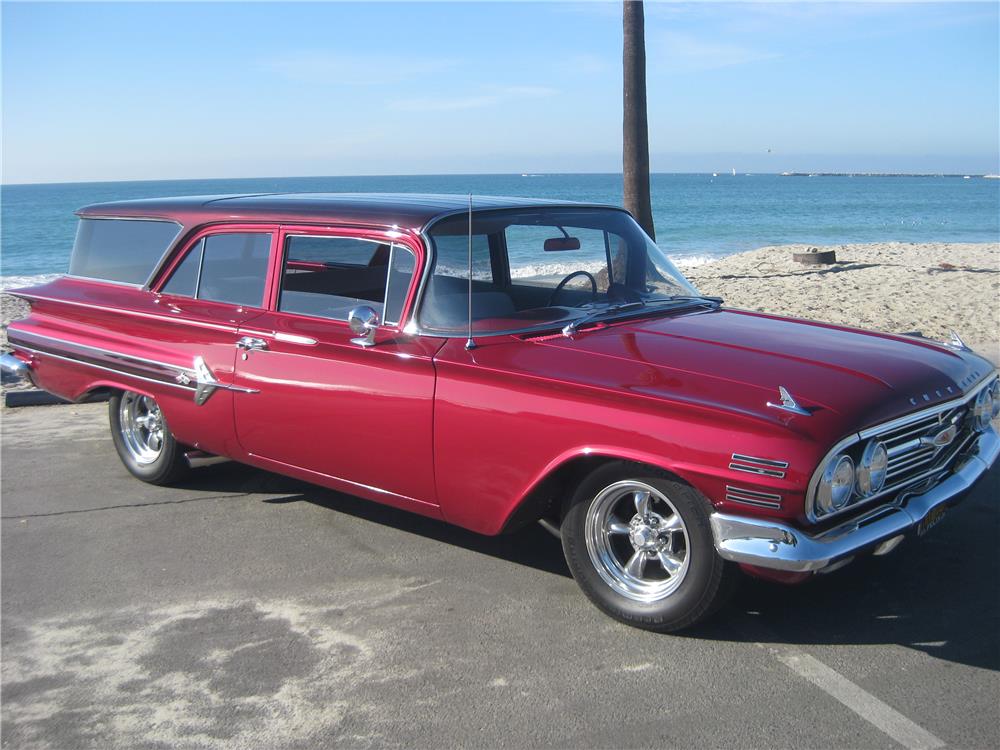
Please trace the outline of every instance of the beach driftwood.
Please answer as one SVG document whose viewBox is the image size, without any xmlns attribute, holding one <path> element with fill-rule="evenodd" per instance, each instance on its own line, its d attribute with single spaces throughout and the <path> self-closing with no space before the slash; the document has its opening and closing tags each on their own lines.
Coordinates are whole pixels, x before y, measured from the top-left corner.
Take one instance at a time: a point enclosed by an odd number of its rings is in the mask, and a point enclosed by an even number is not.
<svg viewBox="0 0 1000 750">
<path fill-rule="evenodd" d="M 821 251 L 817 248 L 811 248 L 807 251 L 793 253 L 793 260 L 797 262 L 809 265 L 830 264 L 836 263 L 836 254 L 835 250 L 825 250 Z"/>
</svg>

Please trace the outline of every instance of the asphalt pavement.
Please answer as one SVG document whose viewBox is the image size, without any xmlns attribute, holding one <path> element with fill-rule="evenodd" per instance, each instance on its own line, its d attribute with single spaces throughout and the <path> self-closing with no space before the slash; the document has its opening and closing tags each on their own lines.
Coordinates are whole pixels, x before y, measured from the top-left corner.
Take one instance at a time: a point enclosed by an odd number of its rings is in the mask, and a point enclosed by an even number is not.
<svg viewBox="0 0 1000 750">
<path fill-rule="evenodd" d="M 200 469 L 184 486 L 157 489 L 134 480 L 120 464 L 109 439 L 105 404 L 6 409 L 2 417 L 2 729 L 3 748 L 624 747 L 811 748 L 1000 747 L 1000 467 L 923 539 L 794 588 L 746 581 L 733 603 L 708 624 L 680 635 L 658 635 L 618 625 L 589 604 L 569 576 L 558 542 L 537 526 L 506 537 L 486 537 L 234 463 Z"/>
</svg>

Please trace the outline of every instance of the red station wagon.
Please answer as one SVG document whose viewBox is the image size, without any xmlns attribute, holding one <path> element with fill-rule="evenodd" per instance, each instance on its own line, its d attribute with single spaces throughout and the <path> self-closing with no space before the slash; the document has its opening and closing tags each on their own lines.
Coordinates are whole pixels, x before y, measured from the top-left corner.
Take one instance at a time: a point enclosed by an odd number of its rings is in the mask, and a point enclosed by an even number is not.
<svg viewBox="0 0 1000 750">
<path fill-rule="evenodd" d="M 225 457 L 493 535 L 539 521 L 561 538 L 569 568 L 587 596 L 606 613 L 630 625 L 667 632 L 691 625 L 720 607 L 740 572 L 790 583 L 841 567 L 862 554 L 886 554 L 907 537 L 921 535 L 987 471 L 997 457 L 1000 389 L 994 368 L 955 339 L 947 344 L 732 309 L 698 293 L 623 209 L 518 199 L 394 195 L 279 194 L 175 198 L 102 204 L 82 209 L 68 277 L 15 293 L 32 304 L 30 316 L 11 325 L 3 369 L 69 400 L 109 397 L 112 437 L 126 469 L 147 483 L 171 483 L 193 465 Z"/>
</svg>

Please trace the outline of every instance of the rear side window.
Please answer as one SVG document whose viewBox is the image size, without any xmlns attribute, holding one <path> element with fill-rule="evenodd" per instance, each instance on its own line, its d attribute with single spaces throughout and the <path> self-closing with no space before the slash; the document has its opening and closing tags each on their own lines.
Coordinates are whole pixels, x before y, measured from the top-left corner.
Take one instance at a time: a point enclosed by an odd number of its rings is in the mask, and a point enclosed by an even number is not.
<svg viewBox="0 0 1000 750">
<path fill-rule="evenodd" d="M 70 275 L 124 283 L 145 284 L 165 252 L 171 245 L 182 228 L 177 224 L 169 221 L 113 219 L 80 219 L 69 268 Z"/>
<path fill-rule="evenodd" d="M 208 300 L 255 307 L 262 307 L 271 240 L 271 233 L 234 233 L 209 235 L 192 246 L 162 289 L 164 293 L 187 296 Z"/>
</svg>

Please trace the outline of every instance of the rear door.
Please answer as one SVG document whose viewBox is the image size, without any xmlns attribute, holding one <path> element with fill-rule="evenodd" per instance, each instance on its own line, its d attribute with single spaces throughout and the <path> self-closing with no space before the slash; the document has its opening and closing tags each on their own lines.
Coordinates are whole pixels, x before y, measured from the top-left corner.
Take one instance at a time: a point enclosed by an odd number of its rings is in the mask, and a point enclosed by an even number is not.
<svg viewBox="0 0 1000 750">
<path fill-rule="evenodd" d="M 422 259 L 422 248 L 418 241 L 386 232 L 290 226 L 281 228 L 273 273 L 272 308 L 239 329 L 247 344 L 236 360 L 236 384 L 257 392 L 236 402 L 236 432 L 242 447 L 258 461 L 280 471 L 293 467 L 394 505 L 425 511 L 436 508 L 432 448 L 434 378 L 433 356 L 441 341 L 404 334 L 400 329 Z M 371 307 L 381 319 L 374 347 L 357 344 L 347 322 L 349 310 L 359 306 Z"/>
<path fill-rule="evenodd" d="M 233 383 L 239 326 L 262 314 L 269 300 L 270 255 L 277 240 L 278 226 L 228 225 L 204 229 L 189 240 L 164 273 L 154 295 L 159 321 L 168 320 L 172 325 L 159 323 L 155 333 L 161 340 L 151 345 L 165 347 L 194 369 L 188 387 L 198 387 L 198 391 L 178 390 L 163 406 L 172 431 L 180 442 L 211 452 L 238 456 L 240 451 L 233 429 L 234 400 L 255 395 Z"/>
</svg>

